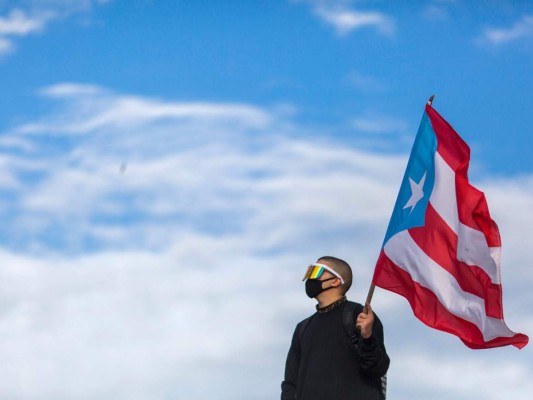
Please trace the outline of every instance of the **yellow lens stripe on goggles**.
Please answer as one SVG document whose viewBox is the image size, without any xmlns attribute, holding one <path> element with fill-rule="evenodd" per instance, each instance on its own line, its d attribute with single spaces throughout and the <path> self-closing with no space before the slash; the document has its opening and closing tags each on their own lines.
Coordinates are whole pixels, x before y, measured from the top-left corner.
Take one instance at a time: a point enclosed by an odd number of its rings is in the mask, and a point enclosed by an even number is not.
<svg viewBox="0 0 533 400">
<path fill-rule="evenodd" d="M 324 264 L 316 263 L 310 265 L 309 266 L 302 280 L 304 281 L 307 279 L 318 279 L 323 273 L 325 269 L 341 280 L 342 284 L 344 284 L 344 281 L 342 277 L 335 271 L 330 267 Z"/>
</svg>

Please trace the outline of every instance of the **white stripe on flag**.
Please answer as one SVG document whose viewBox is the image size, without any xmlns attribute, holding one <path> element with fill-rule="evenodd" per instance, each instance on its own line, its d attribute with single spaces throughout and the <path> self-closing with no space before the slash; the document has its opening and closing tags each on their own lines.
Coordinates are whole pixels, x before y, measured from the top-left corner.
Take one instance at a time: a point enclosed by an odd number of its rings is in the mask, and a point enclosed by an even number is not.
<svg viewBox="0 0 533 400">
<path fill-rule="evenodd" d="M 499 265 L 492 256 L 494 252 L 500 249 L 500 247 L 489 249 L 485 236 L 482 232 L 474 229 L 463 224 L 459 224 L 457 256 L 457 259 L 469 265 L 478 266 L 484 270 L 490 278 L 492 283 L 496 284 L 500 284 Z"/>
<path fill-rule="evenodd" d="M 438 152 L 435 152 L 435 179 L 434 188 L 430 198 L 430 203 L 436 211 L 447 224 L 458 236 L 458 240 L 457 259 L 469 265 L 477 266 L 484 270 L 490 278 L 492 283 L 496 284 L 500 284 L 500 277 L 497 260 L 490 256 L 494 253 L 489 248 L 484 234 L 480 231 L 474 229 L 459 222 L 458 214 L 455 177 L 455 173 Z"/>
<path fill-rule="evenodd" d="M 437 151 L 435 154 L 435 180 L 432 193 L 429 200 L 433 207 L 442 218 L 457 235 L 458 232 L 459 219 L 458 214 L 456 195 L 455 173 Z"/>
<path fill-rule="evenodd" d="M 502 320 L 486 316 L 484 300 L 472 294 L 463 291 L 453 276 L 427 256 L 417 245 L 407 231 L 402 231 L 390 238 L 384 246 L 384 252 L 394 263 L 409 274 L 414 281 L 433 292 L 443 306 L 452 314 L 476 325 L 480 330 L 485 341 L 489 341 L 497 337 L 511 337 L 515 334 L 510 331 Z"/>
</svg>

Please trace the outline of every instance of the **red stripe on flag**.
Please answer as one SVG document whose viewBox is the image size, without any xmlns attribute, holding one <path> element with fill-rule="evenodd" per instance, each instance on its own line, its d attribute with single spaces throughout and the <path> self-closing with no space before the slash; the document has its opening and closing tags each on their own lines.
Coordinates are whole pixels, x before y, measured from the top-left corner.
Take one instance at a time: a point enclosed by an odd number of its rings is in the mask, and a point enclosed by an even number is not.
<svg viewBox="0 0 533 400">
<path fill-rule="evenodd" d="M 459 220 L 465 225 L 477 230 L 483 232 L 489 247 L 501 247 L 501 240 L 497 224 L 491 218 L 490 214 L 484 193 L 479 190 L 470 184 L 466 178 L 456 174 L 456 193 L 457 199 Z"/>
<path fill-rule="evenodd" d="M 409 233 L 418 246 L 434 261 L 453 276 L 464 291 L 472 294 L 484 299 L 485 305 L 486 315 L 503 320 L 502 292 L 501 286 L 492 283 L 490 278 L 484 270 L 477 266 L 471 266 L 462 262 L 457 259 L 457 251 L 458 237 L 429 203 L 426 212 L 425 226 L 416 228 L 409 229 Z"/>
<path fill-rule="evenodd" d="M 476 325 L 452 314 L 442 305 L 432 291 L 423 287 L 411 279 L 411 275 L 396 265 L 381 251 L 374 274 L 373 283 L 381 288 L 392 291 L 406 298 L 410 304 L 416 317 L 425 324 L 433 328 L 453 334 L 459 337 L 466 346 L 475 349 L 481 349 L 511 345 L 521 349 L 529 342 L 527 336 L 520 334 L 516 334 L 512 337 L 501 337 L 485 342 L 481 332 Z"/>
<path fill-rule="evenodd" d="M 426 105 L 425 110 L 429 117 L 434 131 L 436 135 L 438 144 L 437 150 L 452 169 L 457 173 L 467 178 L 467 174 L 470 157 L 470 148 L 451 126 L 442 116 L 430 106 Z"/>
</svg>

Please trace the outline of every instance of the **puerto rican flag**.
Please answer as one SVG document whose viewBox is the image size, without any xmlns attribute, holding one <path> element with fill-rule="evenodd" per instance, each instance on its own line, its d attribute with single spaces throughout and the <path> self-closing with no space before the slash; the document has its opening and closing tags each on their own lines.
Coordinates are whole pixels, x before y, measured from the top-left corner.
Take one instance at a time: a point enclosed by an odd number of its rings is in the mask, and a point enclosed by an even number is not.
<svg viewBox="0 0 533 400">
<path fill-rule="evenodd" d="M 510 331 L 503 320 L 502 293 L 500 274 L 500 257 L 501 243 L 497 224 L 491 219 L 484 194 L 469 183 L 467 174 L 470 156 L 470 148 L 446 121 L 428 103 L 420 125 L 372 280 L 375 285 L 402 295 L 408 300 L 417 318 L 429 326 L 458 336 L 466 346 L 476 349 L 513 345 L 522 349 L 528 342 L 528 336 Z"/>
</svg>

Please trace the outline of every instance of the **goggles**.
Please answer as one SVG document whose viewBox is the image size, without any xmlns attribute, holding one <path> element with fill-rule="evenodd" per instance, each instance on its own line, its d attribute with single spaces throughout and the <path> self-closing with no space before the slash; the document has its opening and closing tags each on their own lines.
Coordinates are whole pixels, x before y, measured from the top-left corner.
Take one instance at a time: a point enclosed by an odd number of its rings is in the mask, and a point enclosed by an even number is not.
<svg viewBox="0 0 533 400">
<path fill-rule="evenodd" d="M 309 266 L 302 280 L 303 282 L 307 279 L 318 279 L 323 273 L 326 270 L 341 280 L 342 284 L 344 284 L 345 283 L 343 279 L 340 275 L 340 274 L 335 271 L 330 267 L 324 264 L 316 263 L 310 265 Z"/>
</svg>

